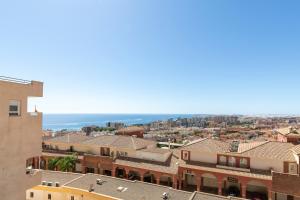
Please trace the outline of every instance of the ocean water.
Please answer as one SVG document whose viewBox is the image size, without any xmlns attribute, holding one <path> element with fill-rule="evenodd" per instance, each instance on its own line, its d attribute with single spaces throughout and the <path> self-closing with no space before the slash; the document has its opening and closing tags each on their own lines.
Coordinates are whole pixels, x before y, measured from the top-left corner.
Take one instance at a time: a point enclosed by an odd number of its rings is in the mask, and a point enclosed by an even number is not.
<svg viewBox="0 0 300 200">
<path fill-rule="evenodd" d="M 171 118 L 176 119 L 180 117 L 183 118 L 187 117 L 188 118 L 195 115 L 189 114 L 43 114 L 43 129 L 46 130 L 50 129 L 53 130 L 59 130 L 63 129 L 74 130 L 78 130 L 85 126 L 92 125 L 105 126 L 107 122 L 121 122 L 127 125 L 139 124 L 143 124 L 148 123 L 159 120 L 166 120 Z"/>
</svg>

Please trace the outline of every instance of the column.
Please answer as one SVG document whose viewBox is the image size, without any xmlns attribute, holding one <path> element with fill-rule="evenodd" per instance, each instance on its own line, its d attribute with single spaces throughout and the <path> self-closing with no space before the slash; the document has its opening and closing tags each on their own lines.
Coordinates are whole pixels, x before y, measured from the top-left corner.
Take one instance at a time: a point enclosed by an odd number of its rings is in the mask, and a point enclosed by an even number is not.
<svg viewBox="0 0 300 200">
<path fill-rule="evenodd" d="M 196 179 L 197 191 L 200 191 L 201 189 L 201 175 L 196 175 Z"/>
<path fill-rule="evenodd" d="M 223 181 L 218 181 L 218 195 L 222 195 L 222 193 Z"/>
<path fill-rule="evenodd" d="M 145 173 L 141 172 L 141 181 L 144 182 L 144 174 Z"/>
<path fill-rule="evenodd" d="M 160 176 L 157 175 L 156 184 L 158 184 L 159 186 L 160 182 Z"/>
<path fill-rule="evenodd" d="M 242 198 L 246 198 L 246 191 L 247 185 L 243 183 L 241 183 L 241 192 Z"/>
<path fill-rule="evenodd" d="M 180 175 L 178 179 L 179 183 L 179 190 L 183 189 L 182 188 L 182 177 Z"/>
<path fill-rule="evenodd" d="M 112 176 L 112 177 L 116 177 L 116 167 L 114 165 L 112 168 L 112 174 L 111 172 Z"/>
<path fill-rule="evenodd" d="M 271 188 L 268 187 L 268 200 L 272 200 L 272 192 Z"/>
<path fill-rule="evenodd" d="M 177 180 L 176 176 L 173 176 L 173 188 L 176 189 L 177 189 Z"/>
<path fill-rule="evenodd" d="M 45 158 L 45 168 L 44 166 L 45 170 L 48 170 L 48 158 Z"/>
<path fill-rule="evenodd" d="M 129 169 L 126 169 L 125 167 L 124 172 L 125 170 L 125 174 L 124 178 L 127 179 L 129 178 Z"/>
</svg>

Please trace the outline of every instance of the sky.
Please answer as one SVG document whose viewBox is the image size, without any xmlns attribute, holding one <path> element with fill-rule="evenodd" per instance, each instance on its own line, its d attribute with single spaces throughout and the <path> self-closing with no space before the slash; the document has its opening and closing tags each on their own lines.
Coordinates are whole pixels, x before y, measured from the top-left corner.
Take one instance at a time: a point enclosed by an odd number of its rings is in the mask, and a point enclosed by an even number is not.
<svg viewBox="0 0 300 200">
<path fill-rule="evenodd" d="M 8 1 L 0 1 L 0 75 L 44 82 L 44 98 L 31 102 L 31 106 L 38 103 L 38 109 L 46 113 L 150 113 L 231 114 L 300 114 L 300 23 L 299 0 L 278 1 L 274 0 L 150 0 L 33 0 L 21 1 L 12 0 Z"/>
</svg>

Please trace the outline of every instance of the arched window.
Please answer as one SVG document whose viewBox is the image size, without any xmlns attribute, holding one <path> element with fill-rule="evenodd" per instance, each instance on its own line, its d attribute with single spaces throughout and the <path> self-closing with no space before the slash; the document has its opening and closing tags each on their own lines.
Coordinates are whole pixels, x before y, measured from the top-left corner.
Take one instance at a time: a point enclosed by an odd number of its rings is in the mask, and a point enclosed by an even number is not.
<svg viewBox="0 0 300 200">
<path fill-rule="evenodd" d="M 234 157 L 229 157 L 229 161 L 228 162 L 229 166 L 234 167 L 236 166 L 236 158 Z"/>
</svg>

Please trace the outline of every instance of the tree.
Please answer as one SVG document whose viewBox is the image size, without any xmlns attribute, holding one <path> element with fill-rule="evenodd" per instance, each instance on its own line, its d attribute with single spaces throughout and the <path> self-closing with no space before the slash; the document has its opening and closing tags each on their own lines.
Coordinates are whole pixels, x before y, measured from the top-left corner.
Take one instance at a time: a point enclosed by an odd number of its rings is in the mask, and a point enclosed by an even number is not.
<svg viewBox="0 0 300 200">
<path fill-rule="evenodd" d="M 48 167 L 49 170 L 58 170 L 66 172 L 73 171 L 75 168 L 76 163 L 77 159 L 76 153 L 72 155 L 64 157 L 60 157 L 54 158 L 49 160 Z"/>
<path fill-rule="evenodd" d="M 48 163 L 48 169 L 51 170 L 56 170 L 57 168 L 58 162 L 63 158 L 57 157 L 56 158 L 50 159 Z"/>
<path fill-rule="evenodd" d="M 61 171 L 70 172 L 68 171 L 73 171 L 75 168 L 76 163 L 77 159 L 75 154 L 72 154 L 74 155 L 63 157 L 65 158 L 60 159 L 57 163 L 57 165 Z"/>
</svg>

